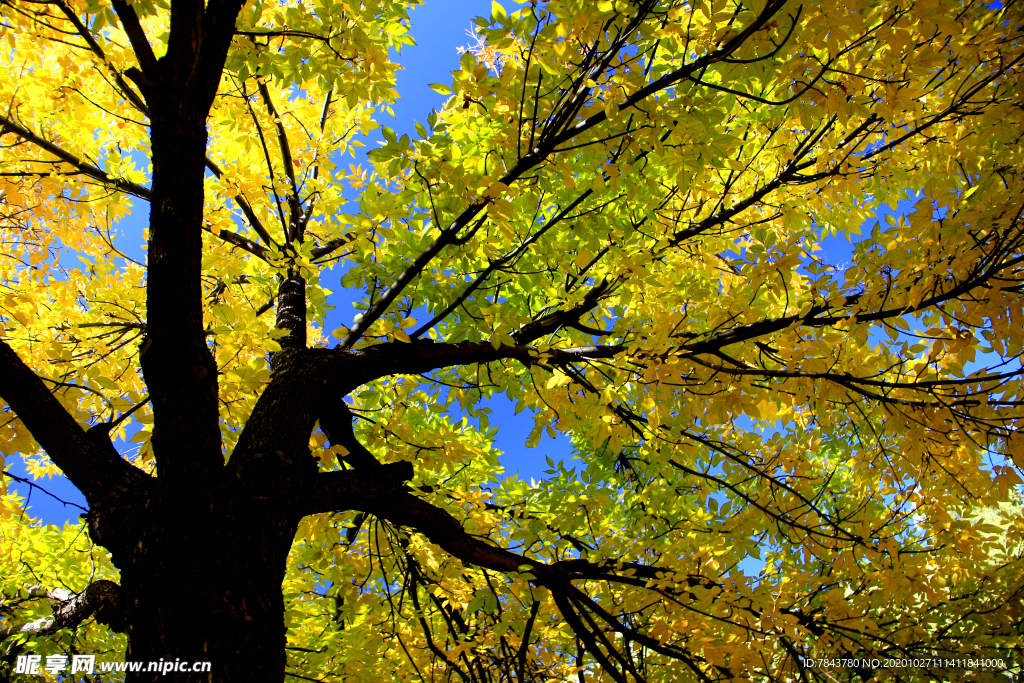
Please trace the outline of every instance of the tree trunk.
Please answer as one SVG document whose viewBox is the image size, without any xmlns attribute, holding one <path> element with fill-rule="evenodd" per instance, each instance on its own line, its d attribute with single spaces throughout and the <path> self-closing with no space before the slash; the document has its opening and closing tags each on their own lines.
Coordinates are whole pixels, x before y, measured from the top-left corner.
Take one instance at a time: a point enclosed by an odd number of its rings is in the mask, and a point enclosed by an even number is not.
<svg viewBox="0 0 1024 683">
<path fill-rule="evenodd" d="M 147 264 L 147 333 L 140 350 L 140 362 L 153 405 L 154 421 L 152 443 L 159 470 L 158 486 L 182 502 L 183 508 L 167 512 L 198 516 L 196 522 L 211 511 L 211 494 L 217 487 L 223 464 L 217 397 L 217 367 L 207 343 L 203 321 L 201 264 L 206 143 L 205 114 L 192 111 L 193 106 L 171 100 L 166 107 L 168 116 L 155 117 L 152 124 L 153 168 L 152 197 Z"/>
<path fill-rule="evenodd" d="M 157 465 L 155 490 L 126 523 L 128 542 L 113 554 L 121 575 L 121 603 L 128 634 L 127 661 L 162 664 L 159 671 L 128 672 L 127 681 L 283 681 L 285 660 L 285 632 L 282 587 L 286 560 L 300 517 L 291 513 L 274 476 L 258 467 L 243 477 L 225 473 L 218 412 L 217 367 L 204 332 L 201 271 L 207 100 L 196 95 L 184 70 L 175 72 L 173 64 L 164 68 L 165 81 L 180 86 L 150 93 L 153 172 L 147 279 L 147 331 L 139 357 L 154 409 L 154 427 L 151 441 Z M 163 672 L 163 662 L 179 663 L 187 670 Z M 210 671 L 192 672 L 193 663 L 210 662 Z"/>
<path fill-rule="evenodd" d="M 194 662 L 210 662 L 210 672 L 172 671 L 166 673 L 142 671 L 128 674 L 127 681 L 282 681 L 284 677 L 286 632 L 282 588 L 287 556 L 297 527 L 297 520 L 283 523 L 280 513 L 232 500 L 218 502 L 212 516 L 216 524 L 202 528 L 186 528 L 174 514 L 154 509 L 143 524 L 128 562 L 121 569 L 122 605 L 126 617 L 129 643 L 126 660 L 134 662 L 179 662 L 190 667 Z"/>
</svg>

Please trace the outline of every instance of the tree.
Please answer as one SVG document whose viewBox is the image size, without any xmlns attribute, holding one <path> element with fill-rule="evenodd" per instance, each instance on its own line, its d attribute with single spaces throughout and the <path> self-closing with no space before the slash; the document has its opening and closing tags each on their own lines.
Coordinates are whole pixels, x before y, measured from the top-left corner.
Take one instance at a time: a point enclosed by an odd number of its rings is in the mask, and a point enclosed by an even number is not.
<svg viewBox="0 0 1024 683">
<path fill-rule="evenodd" d="M 4 505 L 6 625 L 7 651 L 106 652 L 126 633 L 128 660 L 212 661 L 212 673 L 127 673 L 128 680 L 686 681 L 763 680 L 959 680 L 952 658 L 990 659 L 983 676 L 1020 666 L 1022 510 L 1007 504 L 1020 481 L 1024 254 L 1020 6 L 934 0 L 829 3 L 643 0 L 534 2 L 478 21 L 481 43 L 463 54 L 443 111 L 432 113 L 415 140 L 380 127 L 373 115 L 395 98 L 388 51 L 409 43 L 405 2 L 2 0 L 6 67 L 0 80 L 3 336 L 0 341 L 3 453 L 34 457 L 39 473 L 62 471 L 88 498 L 88 538 L 24 525 L 11 498 Z M 578 473 L 556 463 L 544 485 L 501 479 L 483 400 L 500 394 L 534 415 L 533 445 L 544 432 L 569 434 L 585 467 Z M 112 224 L 143 203 L 150 211 L 145 264 L 118 252 Z M 325 329 L 332 265 L 344 288 L 363 292 L 363 311 L 349 328 Z M 341 153 L 378 128 L 386 142 L 368 155 L 374 167 L 339 169 Z M 859 234 L 876 207 L 908 197 L 915 208 Z M 812 660 L 825 656 L 864 659 L 825 673 Z M 921 659 L 913 668 L 886 668 L 868 659 Z"/>
</svg>

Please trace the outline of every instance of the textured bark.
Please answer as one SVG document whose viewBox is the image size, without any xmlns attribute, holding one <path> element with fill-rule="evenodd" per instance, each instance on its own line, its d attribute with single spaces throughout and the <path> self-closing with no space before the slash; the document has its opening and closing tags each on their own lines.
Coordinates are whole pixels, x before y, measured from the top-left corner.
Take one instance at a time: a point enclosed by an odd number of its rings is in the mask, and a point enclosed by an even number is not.
<svg viewBox="0 0 1024 683">
<path fill-rule="evenodd" d="M 306 323 L 306 313 L 305 280 L 297 275 L 293 275 L 283 279 L 280 283 L 277 304 L 277 313 L 276 328 L 289 331 L 288 335 L 279 339 L 282 350 L 290 350 L 305 349 L 307 344 Z"/>
<path fill-rule="evenodd" d="M 153 510 L 152 521 L 142 533 L 128 563 L 121 567 L 124 610 L 128 625 L 129 649 L 126 658 L 135 661 L 172 660 L 212 662 L 211 673 L 198 674 L 175 673 L 164 676 L 142 673 L 129 675 L 130 681 L 279 681 L 283 679 L 285 650 L 284 606 L 281 588 L 287 556 L 298 522 L 298 516 L 286 517 L 266 503 L 228 495 L 215 506 L 215 526 L 188 535 L 191 545 L 181 545 L 183 535 L 174 515 Z"/>
</svg>

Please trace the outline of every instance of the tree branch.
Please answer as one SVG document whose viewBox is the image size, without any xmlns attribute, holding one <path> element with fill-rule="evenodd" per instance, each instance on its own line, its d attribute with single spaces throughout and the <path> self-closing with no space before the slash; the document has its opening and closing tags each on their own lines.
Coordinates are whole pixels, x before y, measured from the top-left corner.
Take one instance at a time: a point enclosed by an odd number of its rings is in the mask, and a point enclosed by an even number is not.
<svg viewBox="0 0 1024 683">
<path fill-rule="evenodd" d="M 222 229 L 216 232 L 209 226 L 204 223 L 204 230 L 228 243 L 238 247 L 262 260 L 267 261 L 269 257 L 266 249 L 261 245 L 235 232 L 226 229 Z"/>
<path fill-rule="evenodd" d="M 304 501 L 302 515 L 343 510 L 362 509 L 374 500 L 391 498 L 402 495 L 402 484 L 413 477 L 413 468 L 411 462 L 400 461 L 368 468 L 320 473 L 316 477 L 314 485 Z"/>
<path fill-rule="evenodd" d="M 341 247 L 355 240 L 355 234 L 347 233 L 339 237 L 335 238 L 320 246 L 313 249 L 311 253 L 313 260 L 319 259 L 332 253 Z"/>
<path fill-rule="evenodd" d="M 341 414 L 347 409 L 338 406 L 339 397 L 374 379 L 396 374 L 419 374 L 443 367 L 512 359 L 527 363 L 558 365 L 612 357 L 626 349 L 620 346 L 593 346 L 546 350 L 542 353 L 534 346 L 495 346 L 487 342 L 465 342 L 460 344 L 410 343 L 383 343 L 363 349 L 296 349 L 277 352 L 271 383 L 260 396 L 229 460 L 228 473 L 229 477 L 262 479 L 268 487 L 276 484 L 282 491 L 289 485 L 304 491 L 308 464 L 314 462 L 308 455 L 308 439 L 316 420 L 320 419 L 332 442 L 343 444 L 352 453 L 356 452 L 348 438 Z"/>
<path fill-rule="evenodd" d="M 65 508 L 68 506 L 76 507 L 85 513 L 89 511 L 76 503 L 66 501 L 52 493 L 45 488 L 28 479 L 17 476 L 6 470 L 1 470 L 0 474 L 17 482 L 27 485 L 30 489 L 29 497 L 32 491 L 37 489 L 47 496 L 62 504 Z"/>
<path fill-rule="evenodd" d="M 150 477 L 121 458 L 104 433 L 102 437 L 86 432 L 4 340 L 0 339 L 0 394 L 51 459 L 84 495 L 92 508 L 115 501 L 124 494 L 134 496 L 149 490 L 152 482 Z"/>
<path fill-rule="evenodd" d="M 529 345 L 500 345 L 496 347 L 489 342 L 465 342 L 454 344 L 420 343 L 408 344 L 393 342 L 356 350 L 334 349 L 339 361 L 347 367 L 342 385 L 343 391 L 349 391 L 365 383 L 381 377 L 403 374 L 420 374 L 441 368 L 510 359 L 529 364 L 562 365 L 612 357 L 624 351 L 626 346 L 604 345 L 564 348 L 551 348 L 541 352 L 537 347 Z"/>
<path fill-rule="evenodd" d="M 197 73 L 205 77 L 205 82 L 197 84 L 202 90 L 208 106 L 212 102 L 219 84 L 228 49 L 234 34 L 236 19 L 246 0 L 210 0 L 204 8 L 200 0 L 196 13 L 200 18 L 203 39 L 197 51 Z"/>
<path fill-rule="evenodd" d="M 612 289 L 612 283 L 606 279 L 589 290 L 581 302 L 566 310 L 557 311 L 530 322 L 512 335 L 515 340 L 522 344 L 528 344 L 565 326 L 577 326 L 581 317 L 596 307 L 601 297 Z"/>
<path fill-rule="evenodd" d="M 139 62 L 143 73 L 147 79 L 155 82 L 158 78 L 158 64 L 157 59 L 147 38 L 135 10 L 124 0 L 112 0 L 112 5 L 128 37 L 134 53 Z"/>
<path fill-rule="evenodd" d="M 91 32 L 68 4 L 62 0 L 58 0 L 56 4 L 75 27 L 79 34 L 86 42 L 97 57 L 111 70 L 115 82 L 121 90 L 126 99 L 144 115 L 149 116 L 149 110 L 142 98 L 130 87 L 121 74 L 113 68 L 108 61 L 105 53 Z"/>
<path fill-rule="evenodd" d="M 0 132 L 10 131 L 55 156 L 62 161 L 71 165 L 83 174 L 96 180 L 110 187 L 147 200 L 151 199 L 151 193 L 149 189 L 126 180 L 109 176 L 105 171 L 77 157 L 13 121 L 0 113 Z"/>
<path fill-rule="evenodd" d="M 445 247 L 459 242 L 459 232 L 489 206 L 490 199 L 482 199 L 468 207 L 424 249 L 384 292 L 379 300 L 368 309 L 339 344 L 338 348 L 349 348 L 384 314 L 401 293 Z M 627 109 L 689 77 L 693 73 L 725 59 L 741 47 L 748 38 L 763 27 L 785 4 L 785 0 L 770 0 L 758 16 L 744 29 L 728 40 L 722 47 L 693 61 L 639 89 L 619 106 L 620 111 Z M 549 136 L 546 128 L 538 145 L 523 156 L 497 182 L 509 187 L 519 180 L 525 173 L 541 164 L 557 151 L 557 147 L 583 134 L 609 118 L 603 110 L 572 126 L 568 118 L 564 125 L 559 125 Z M 566 102 L 564 106 L 577 110 L 582 103 L 573 98 Z M 560 111 L 552 113 L 552 120 L 558 119 Z"/>
<path fill-rule="evenodd" d="M 276 247 L 278 246 L 255 213 L 247 199 L 241 194 L 235 194 L 234 199 L 242 211 L 249 223 L 266 245 Z M 206 156 L 205 163 L 207 168 L 219 179 L 223 176 L 223 171 L 215 162 Z M 265 249 L 259 253 L 253 251 L 247 247 L 243 247 L 266 261 Z M 222 238 L 227 231 L 222 229 L 221 234 Z M 248 240 L 245 241 L 251 245 L 258 246 Z M 245 240 L 244 237 L 238 236 L 240 239 Z M 234 236 L 235 233 L 228 233 Z"/>
<path fill-rule="evenodd" d="M 398 525 L 413 528 L 454 556 L 470 564 L 506 573 L 532 570 L 538 563 L 499 547 L 484 542 L 466 533 L 459 522 L 447 512 L 414 496 L 401 486 L 402 480 L 412 479 L 412 464 L 402 461 L 367 470 L 325 473 L 320 475 L 307 514 L 345 509 L 354 509 L 367 512 Z M 397 475 L 379 477 L 376 473 L 384 470 L 393 470 Z"/>
<path fill-rule="evenodd" d="M 0 642 L 14 635 L 38 636 L 45 635 L 64 628 L 73 628 L 89 617 L 95 614 L 98 621 L 118 632 L 125 632 L 124 616 L 118 604 L 121 591 L 117 583 L 102 579 L 89 584 L 81 593 L 75 594 L 65 589 L 46 590 L 36 586 L 29 591 L 31 597 L 46 597 L 57 603 L 54 607 L 52 615 L 25 624 L 9 626 L 0 630 Z"/>
<path fill-rule="evenodd" d="M 354 433 L 352 423 L 353 417 L 347 405 L 337 394 L 332 394 L 331 398 L 326 401 L 319 419 L 321 428 L 328 438 L 332 446 L 341 446 L 349 452 L 344 456 L 345 460 L 357 468 L 366 469 L 380 465 L 379 461 L 359 442 Z"/>
<path fill-rule="evenodd" d="M 302 211 L 299 196 L 299 189 L 294 170 L 293 160 L 286 130 L 279 114 L 273 104 L 269 90 L 264 81 L 257 79 L 259 92 L 275 126 L 285 174 L 290 184 L 290 192 L 288 197 L 289 215 L 289 223 L 286 227 L 286 241 L 290 242 L 297 239 L 301 241 L 302 237 L 301 231 L 305 227 L 301 225 Z"/>
</svg>

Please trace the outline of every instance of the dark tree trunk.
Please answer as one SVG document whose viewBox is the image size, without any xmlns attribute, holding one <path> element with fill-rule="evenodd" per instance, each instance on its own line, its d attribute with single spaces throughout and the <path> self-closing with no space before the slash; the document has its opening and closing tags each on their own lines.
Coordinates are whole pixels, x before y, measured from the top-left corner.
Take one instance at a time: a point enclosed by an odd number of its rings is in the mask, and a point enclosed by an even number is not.
<svg viewBox="0 0 1024 683">
<path fill-rule="evenodd" d="M 131 673 L 128 681 L 283 681 L 285 635 L 282 584 L 286 560 L 299 518 L 287 512 L 271 492 L 250 491 L 238 478 L 225 479 L 217 403 L 217 368 L 203 333 L 200 266 L 202 251 L 203 170 L 206 147 L 205 116 L 178 101 L 179 111 L 157 116 L 152 128 L 154 171 L 148 263 L 148 326 L 140 360 L 154 406 L 153 448 L 159 466 L 154 493 L 129 520 L 129 543 L 113 558 L 121 571 L 122 600 L 129 642 L 128 661 L 211 662 L 211 672 Z"/>
<path fill-rule="evenodd" d="M 153 170 L 147 273 L 147 329 L 139 359 L 153 405 L 154 425 L 151 441 L 158 471 L 149 491 L 131 504 L 98 509 L 90 524 L 95 540 L 110 548 L 122 576 L 120 601 L 129 640 L 127 659 L 132 661 L 211 662 L 210 672 L 130 673 L 129 681 L 283 681 L 285 635 L 282 584 L 288 552 L 301 516 L 291 510 L 288 486 L 269 486 L 269 480 L 290 480 L 259 467 L 227 475 L 219 424 L 217 366 L 206 339 L 203 320 L 201 264 L 207 134 L 206 120 L 216 92 L 242 0 L 175 0 L 171 6 L 170 34 L 166 55 L 155 58 L 130 4 L 114 2 L 142 68 L 128 72 L 143 92 L 150 114 Z M 307 472 L 310 465 L 298 457 L 284 460 Z"/>
<path fill-rule="evenodd" d="M 296 274 L 292 273 L 286 278 L 281 279 L 278 292 L 276 329 L 286 330 L 290 333 L 279 340 L 283 349 L 297 350 L 306 348 L 307 343 L 306 324 L 306 312 L 305 279 Z"/>
<path fill-rule="evenodd" d="M 185 529 L 174 513 L 160 511 L 158 502 L 140 524 L 143 528 L 127 562 L 121 565 L 122 606 L 127 623 L 129 643 L 127 661 L 211 662 L 209 673 L 172 672 L 165 675 L 147 672 L 130 674 L 127 681 L 282 681 L 284 677 L 285 633 L 282 583 L 287 557 L 298 521 L 282 522 L 280 514 L 259 505 L 220 501 L 215 507 L 215 525 L 199 529 Z"/>
</svg>

